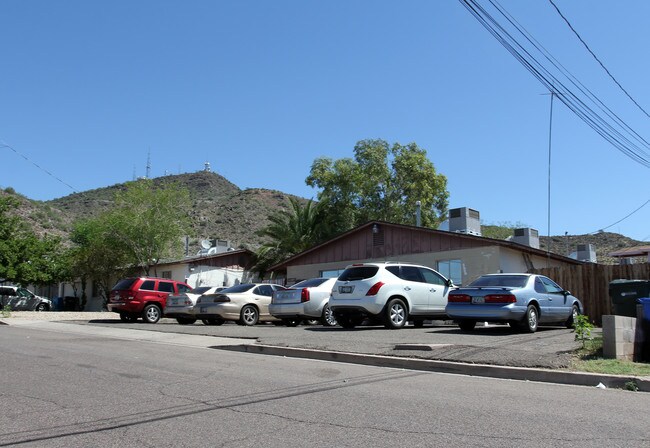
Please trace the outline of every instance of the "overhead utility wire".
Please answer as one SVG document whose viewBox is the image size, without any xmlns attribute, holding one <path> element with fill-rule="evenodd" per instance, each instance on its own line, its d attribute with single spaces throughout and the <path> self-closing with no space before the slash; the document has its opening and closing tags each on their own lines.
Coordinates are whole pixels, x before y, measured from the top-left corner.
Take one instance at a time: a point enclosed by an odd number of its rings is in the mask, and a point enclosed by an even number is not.
<svg viewBox="0 0 650 448">
<path fill-rule="evenodd" d="M 650 160 L 644 155 L 640 154 L 630 147 L 634 148 L 638 151 L 645 152 L 621 133 L 589 107 L 576 95 L 570 90 L 545 67 L 482 7 L 478 3 L 473 2 L 484 15 L 480 20 L 484 25 L 496 38 L 536 77 L 551 91 L 555 92 L 561 101 L 599 134 L 628 156 L 645 165 L 650 164 Z M 545 53 L 513 21 L 509 19 L 507 12 L 490 0 L 490 2 L 515 28 L 521 34 L 541 53 Z M 566 73 L 566 69 L 560 67 L 552 61 L 552 57 L 546 56 L 549 61 L 570 80 L 573 76 Z M 614 114 L 610 114 L 604 111 L 613 120 L 623 127 L 631 129 Z M 637 141 L 648 148 L 649 144 L 633 131 L 631 131 Z M 586 93 L 576 82 L 571 82 L 584 94 L 594 101 L 595 95 Z M 504 35 L 498 34 L 499 28 Z M 510 42 L 502 36 L 506 35 Z M 602 103 L 596 97 L 596 102 Z M 529 59 L 524 58 L 527 54 Z M 562 89 L 558 88 L 558 84 Z"/>
<path fill-rule="evenodd" d="M 650 147 L 650 143 L 641 136 L 608 107 L 589 89 L 560 63 L 542 44 L 538 41 L 511 15 L 500 5 L 496 1 L 490 0 L 492 4 L 511 24 L 518 31 L 560 72 L 571 81 L 572 84 L 593 102 L 606 114 L 613 120 L 617 122 L 620 126 L 626 128 L 640 144 Z"/>
<path fill-rule="evenodd" d="M 650 167 L 650 156 L 645 152 L 649 146 L 640 136 L 632 131 L 629 138 L 599 115 L 558 79 L 554 76 L 538 61 L 500 24 L 480 5 L 475 0 L 459 0 L 467 10 L 528 70 L 550 91 L 555 93 L 564 104 L 600 135 L 622 152 L 631 158 L 647 167 Z M 631 129 L 629 126 L 621 125 L 622 120 L 608 116 L 615 122 L 620 121 L 617 125 Z M 631 138 L 639 142 L 643 148 L 629 139 Z M 494 3 L 490 2 L 500 12 L 505 15 Z M 518 31 L 525 36 L 525 33 L 516 27 Z M 537 51 L 541 51 L 537 46 Z"/>
<path fill-rule="evenodd" d="M 603 69 L 614 82 L 625 94 L 646 116 L 650 118 L 650 114 L 640 105 L 638 103 L 623 87 L 618 81 L 605 66 L 601 61 L 591 49 L 580 35 L 568 20 L 559 9 L 553 0 L 548 0 L 555 9 L 560 16 L 566 23 L 571 30 L 585 47 L 587 50 L 600 65 Z"/>
<path fill-rule="evenodd" d="M 592 232 L 589 232 L 589 234 L 594 234 L 614 226 L 615 225 L 625 220 L 640 210 L 648 204 L 650 203 L 650 199 L 643 204 L 639 207 L 624 217 L 612 224 L 608 226 Z"/>
<path fill-rule="evenodd" d="M 0 142 L 0 148 L 7 148 L 11 150 L 15 153 L 23 158 L 48 175 L 69 188 L 75 193 L 77 193 L 77 190 L 69 184 L 59 178 L 46 169 L 42 167 L 17 150 L 11 146 L 3 142 Z"/>
</svg>

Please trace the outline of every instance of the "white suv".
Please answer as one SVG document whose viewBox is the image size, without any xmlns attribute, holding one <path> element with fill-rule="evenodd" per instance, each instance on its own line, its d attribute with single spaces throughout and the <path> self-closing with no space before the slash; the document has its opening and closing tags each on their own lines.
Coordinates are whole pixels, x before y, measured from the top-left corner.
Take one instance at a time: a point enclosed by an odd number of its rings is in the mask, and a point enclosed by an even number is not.
<svg viewBox="0 0 650 448">
<path fill-rule="evenodd" d="M 387 328 L 395 329 L 403 327 L 409 319 L 417 327 L 422 326 L 425 319 L 446 319 L 445 309 L 448 294 L 454 283 L 431 268 L 412 264 L 395 262 L 384 263 L 362 263 L 348 266 L 334 285 L 329 304 L 338 323 L 345 328 L 353 328 L 362 323 L 364 319 L 381 320 Z"/>
</svg>

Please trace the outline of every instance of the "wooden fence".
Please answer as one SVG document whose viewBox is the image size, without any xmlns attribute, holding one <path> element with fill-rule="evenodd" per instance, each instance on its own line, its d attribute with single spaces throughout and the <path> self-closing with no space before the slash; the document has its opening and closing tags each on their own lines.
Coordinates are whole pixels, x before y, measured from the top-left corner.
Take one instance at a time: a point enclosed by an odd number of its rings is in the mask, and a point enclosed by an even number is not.
<svg viewBox="0 0 650 448">
<path fill-rule="evenodd" d="M 584 312 L 599 327 L 602 323 L 602 316 L 612 314 L 612 306 L 609 294 L 609 284 L 612 280 L 621 279 L 632 279 L 650 280 L 650 263 L 642 264 L 620 265 L 610 265 L 588 264 L 556 268 L 544 268 L 533 271 L 536 273 L 548 276 L 581 300 L 584 306 Z"/>
</svg>

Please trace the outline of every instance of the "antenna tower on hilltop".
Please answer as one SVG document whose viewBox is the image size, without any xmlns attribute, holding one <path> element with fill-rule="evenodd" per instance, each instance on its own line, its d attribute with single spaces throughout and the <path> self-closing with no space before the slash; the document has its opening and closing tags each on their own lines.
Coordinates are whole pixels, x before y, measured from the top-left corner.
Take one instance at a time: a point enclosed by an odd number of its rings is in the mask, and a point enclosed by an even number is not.
<svg viewBox="0 0 650 448">
<path fill-rule="evenodd" d="M 150 159 L 150 150 L 149 148 L 148 152 L 146 169 L 146 173 L 145 178 L 149 179 L 150 177 L 151 166 Z"/>
</svg>

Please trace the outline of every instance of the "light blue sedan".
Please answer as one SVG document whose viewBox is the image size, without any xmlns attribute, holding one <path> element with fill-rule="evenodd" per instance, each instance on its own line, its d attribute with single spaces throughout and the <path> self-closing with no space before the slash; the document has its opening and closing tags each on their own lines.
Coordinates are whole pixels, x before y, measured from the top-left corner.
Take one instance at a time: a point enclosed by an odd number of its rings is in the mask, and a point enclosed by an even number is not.
<svg viewBox="0 0 650 448">
<path fill-rule="evenodd" d="M 446 312 L 450 319 L 455 320 L 463 331 L 473 331 L 477 321 L 509 323 L 511 327 L 532 333 L 536 331 L 539 324 L 557 324 L 572 328 L 574 319 L 583 312 L 582 302 L 546 276 L 532 274 L 489 274 L 480 277 L 465 287 L 461 287 L 449 293 Z"/>
</svg>

